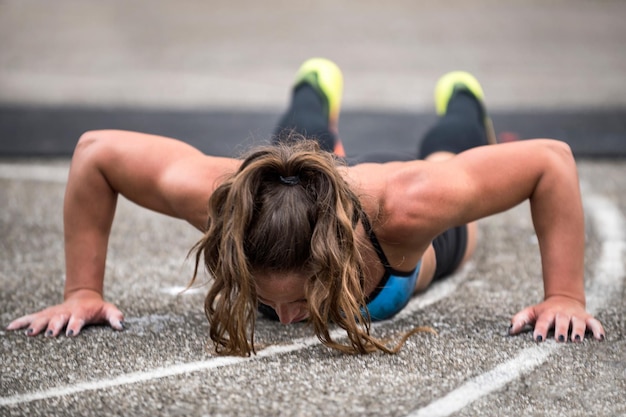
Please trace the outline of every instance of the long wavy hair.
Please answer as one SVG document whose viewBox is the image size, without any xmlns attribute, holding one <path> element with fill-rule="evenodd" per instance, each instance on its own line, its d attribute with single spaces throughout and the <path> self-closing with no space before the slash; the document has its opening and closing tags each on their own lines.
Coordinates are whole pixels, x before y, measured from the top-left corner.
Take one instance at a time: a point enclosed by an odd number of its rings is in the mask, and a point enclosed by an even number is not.
<svg viewBox="0 0 626 417">
<path fill-rule="evenodd" d="M 305 272 L 308 277 L 304 285 L 309 313 L 308 319 L 321 343 L 347 353 L 366 353 L 378 350 L 395 354 L 408 335 L 393 350 L 370 334 L 370 324 L 362 284 L 364 269 L 364 261 L 359 251 L 359 237 L 355 229 L 363 214 L 360 202 L 339 171 L 337 159 L 330 153 L 321 151 L 317 142 L 296 136 L 280 144 L 259 147 L 249 153 L 236 173 L 219 185 L 210 199 L 207 228 L 203 237 L 192 249 L 195 253 L 195 270 L 190 285 L 195 281 L 202 259 L 207 270 L 214 280 L 205 300 L 204 309 L 210 325 L 210 335 L 218 354 L 248 356 L 255 352 L 254 331 L 258 305 L 255 282 L 255 272 Z M 331 322 L 346 330 L 348 343 L 342 344 L 332 339 L 329 328 Z"/>
</svg>

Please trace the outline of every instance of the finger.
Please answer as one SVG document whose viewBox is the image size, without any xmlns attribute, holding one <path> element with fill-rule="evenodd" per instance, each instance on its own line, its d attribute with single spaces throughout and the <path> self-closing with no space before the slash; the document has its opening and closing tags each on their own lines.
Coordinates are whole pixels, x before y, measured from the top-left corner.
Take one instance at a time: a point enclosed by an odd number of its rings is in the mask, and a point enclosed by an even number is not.
<svg viewBox="0 0 626 417">
<path fill-rule="evenodd" d="M 571 334 L 571 342 L 583 342 L 586 326 L 585 320 L 576 317 L 572 317 L 571 324 L 572 329 Z"/>
<path fill-rule="evenodd" d="M 107 313 L 107 321 L 113 329 L 118 330 L 124 330 L 124 317 L 123 313 L 116 308 L 112 307 Z"/>
<path fill-rule="evenodd" d="M 554 338 L 559 342 L 567 342 L 571 318 L 570 316 L 562 313 L 558 313 L 555 318 L 555 327 Z"/>
<path fill-rule="evenodd" d="M 540 342 L 545 341 L 549 330 L 554 326 L 554 316 L 551 315 L 547 316 L 544 315 L 537 320 L 535 326 L 534 330 L 533 337 L 535 341 Z"/>
<path fill-rule="evenodd" d="M 71 337 L 76 336 L 79 334 L 85 323 L 86 322 L 82 319 L 72 316 L 69 321 L 67 325 L 66 332 L 66 336 Z"/>
<path fill-rule="evenodd" d="M 586 320 L 586 327 L 591 330 L 596 340 L 604 341 L 605 337 L 605 332 L 601 323 L 596 319 L 592 317 L 591 317 Z"/>
<path fill-rule="evenodd" d="M 49 323 L 45 335 L 47 337 L 56 337 L 60 333 L 67 323 L 68 319 L 66 315 L 55 316 Z"/>
<path fill-rule="evenodd" d="M 511 320 L 511 324 L 509 330 L 509 334 L 514 335 L 520 333 L 526 325 L 533 325 L 535 321 L 535 316 L 534 311 L 532 307 L 528 307 L 521 311 L 516 314 Z"/>
<path fill-rule="evenodd" d="M 45 318 L 39 318 L 33 321 L 28 327 L 26 331 L 26 335 L 31 336 L 35 336 L 41 333 L 47 326 L 49 321 L 47 317 L 43 317 Z"/>
<path fill-rule="evenodd" d="M 21 329 L 30 325 L 30 324 L 33 320 L 33 316 L 31 315 L 28 315 L 21 317 L 11 322 L 6 328 L 6 330 L 16 330 Z"/>
</svg>

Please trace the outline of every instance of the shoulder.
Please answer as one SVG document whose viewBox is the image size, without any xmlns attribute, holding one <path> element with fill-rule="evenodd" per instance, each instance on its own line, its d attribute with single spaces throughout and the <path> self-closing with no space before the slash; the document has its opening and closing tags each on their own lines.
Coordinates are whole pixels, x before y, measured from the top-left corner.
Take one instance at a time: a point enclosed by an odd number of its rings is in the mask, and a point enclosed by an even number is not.
<svg viewBox="0 0 626 417">
<path fill-rule="evenodd" d="M 397 242 L 422 246 L 448 226 L 449 221 L 441 208 L 451 204 L 455 194 L 448 182 L 446 186 L 445 171 L 443 165 L 422 161 L 412 161 L 408 162 L 394 162 L 382 164 L 363 164 L 350 168 L 347 178 L 360 198 L 378 236 L 383 240 L 393 240 Z"/>
</svg>

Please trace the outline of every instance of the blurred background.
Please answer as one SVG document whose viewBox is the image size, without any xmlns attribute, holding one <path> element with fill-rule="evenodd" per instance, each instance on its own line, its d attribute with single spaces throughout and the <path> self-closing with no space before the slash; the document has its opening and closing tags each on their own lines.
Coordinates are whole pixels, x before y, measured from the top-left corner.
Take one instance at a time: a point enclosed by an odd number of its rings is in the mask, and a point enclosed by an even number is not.
<svg viewBox="0 0 626 417">
<path fill-rule="evenodd" d="M 345 82 L 341 136 L 350 155 L 384 146 L 412 153 L 421 134 L 434 119 L 432 90 L 438 77 L 449 70 L 470 70 L 481 82 L 501 141 L 538 136 L 554 137 L 570 142 L 578 156 L 603 157 L 626 156 L 626 1 L 556 1 L 516 0 L 420 1 L 320 0 L 316 1 L 186 0 L 174 1 L 0 0 L 0 157 L 69 156 L 79 135 L 87 129 L 108 128 L 133 129 L 177 137 L 214 154 L 233 154 L 240 144 L 266 139 L 289 99 L 289 89 L 299 63 L 312 56 L 325 56 L 337 62 L 344 72 Z"/>
</svg>

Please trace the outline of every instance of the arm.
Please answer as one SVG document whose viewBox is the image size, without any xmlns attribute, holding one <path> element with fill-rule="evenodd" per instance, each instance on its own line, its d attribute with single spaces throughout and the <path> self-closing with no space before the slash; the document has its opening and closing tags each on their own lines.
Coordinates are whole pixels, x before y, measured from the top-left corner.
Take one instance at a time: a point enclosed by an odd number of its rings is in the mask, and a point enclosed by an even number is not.
<svg viewBox="0 0 626 417">
<path fill-rule="evenodd" d="M 161 137 L 131 132 L 113 131 L 98 131 L 85 133 L 79 141 L 72 160 L 64 201 L 64 215 L 66 278 L 63 303 L 13 321 L 7 329 L 28 328 L 27 334 L 36 335 L 46 329 L 46 336 L 56 336 L 67 325 L 67 335 L 77 335 L 83 326 L 90 323 L 108 322 L 115 329 L 122 329 L 123 314 L 114 306 L 103 301 L 103 284 L 108 240 L 115 211 L 118 193 L 142 206 L 162 213 L 184 219 L 200 229 L 204 228 L 207 202 L 220 177 L 236 169 L 237 162 L 231 159 L 208 157 L 196 149 L 181 142 Z"/>
<path fill-rule="evenodd" d="M 582 340 L 588 327 L 597 339 L 601 339 L 604 333 L 601 324 L 585 311 L 584 278 L 584 218 L 575 162 L 568 146 L 560 141 L 537 140 L 479 148 L 465 152 L 445 162 L 428 164 L 412 171 L 413 181 L 405 180 L 405 185 L 410 201 L 417 202 L 406 210 L 405 217 L 416 229 L 426 230 L 430 238 L 449 227 L 466 223 L 506 210 L 528 199 L 530 203 L 532 216 L 540 247 L 545 295 L 544 302 L 524 309 L 512 318 L 511 334 L 519 333 L 526 324 L 535 325 L 534 337 L 538 340 L 545 340 L 548 330 L 554 326 L 556 338 L 567 337 L 570 323 L 572 327 L 572 340 Z"/>
</svg>

